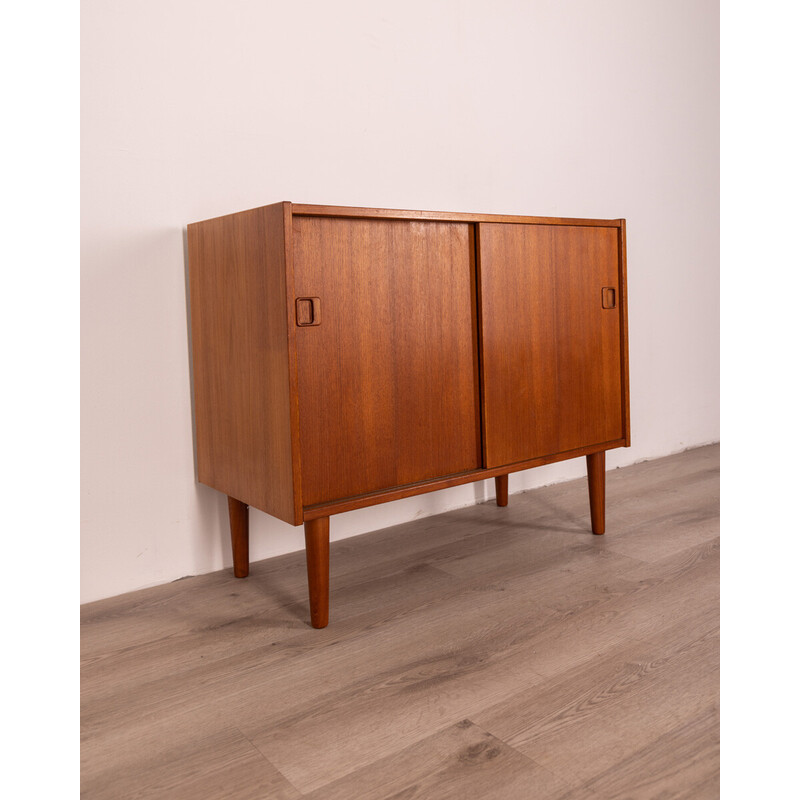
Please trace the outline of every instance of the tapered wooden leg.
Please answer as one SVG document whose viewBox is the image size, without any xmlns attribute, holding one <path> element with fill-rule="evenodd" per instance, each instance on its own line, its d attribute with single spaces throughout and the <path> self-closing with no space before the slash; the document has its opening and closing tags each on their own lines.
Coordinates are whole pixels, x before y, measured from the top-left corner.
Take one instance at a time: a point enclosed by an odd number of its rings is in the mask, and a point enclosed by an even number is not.
<svg viewBox="0 0 800 800">
<path fill-rule="evenodd" d="M 605 451 L 586 455 L 589 492 L 590 509 L 592 530 L 595 535 L 602 535 L 605 531 Z"/>
<path fill-rule="evenodd" d="M 231 537 L 233 558 L 234 577 L 241 578 L 247 577 L 249 573 L 249 518 L 248 505 L 234 498 L 229 496 L 228 503 Z"/>
<path fill-rule="evenodd" d="M 496 496 L 496 500 L 497 506 L 504 507 L 508 505 L 508 474 L 504 475 L 495 476 Z"/>
<path fill-rule="evenodd" d="M 328 625 L 329 611 L 329 517 L 322 517 L 304 522 L 311 622 L 314 628 L 323 628 Z"/>
</svg>

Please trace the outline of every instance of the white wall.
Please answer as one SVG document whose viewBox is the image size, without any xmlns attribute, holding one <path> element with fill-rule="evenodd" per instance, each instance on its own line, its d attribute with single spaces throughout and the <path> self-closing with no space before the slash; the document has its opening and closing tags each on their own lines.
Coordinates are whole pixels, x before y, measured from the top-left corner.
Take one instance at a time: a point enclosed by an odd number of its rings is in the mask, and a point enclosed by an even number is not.
<svg viewBox="0 0 800 800">
<path fill-rule="evenodd" d="M 628 218 L 629 324 L 633 447 L 608 454 L 611 468 L 718 439 L 718 8 L 707 0 L 599 0 L 332 2 L 253 0 L 144 0 L 126 3 L 86 0 L 82 4 L 82 341 L 82 565 L 83 602 L 230 565 L 225 497 L 194 482 L 183 237 L 186 223 L 277 201 L 579 217 Z M 460 487 L 334 517 L 331 536 L 341 538 L 491 497 L 493 482 Z M 251 558 L 256 560 L 303 547 L 303 531 L 252 511 Z M 511 492 L 585 474 L 583 458 L 511 476 Z"/>
</svg>

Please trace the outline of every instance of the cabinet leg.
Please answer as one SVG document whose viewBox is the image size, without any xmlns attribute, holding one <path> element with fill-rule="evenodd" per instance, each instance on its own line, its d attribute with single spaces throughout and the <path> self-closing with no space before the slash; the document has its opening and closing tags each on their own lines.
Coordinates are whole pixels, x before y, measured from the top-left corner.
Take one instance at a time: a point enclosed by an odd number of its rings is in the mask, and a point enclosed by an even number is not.
<svg viewBox="0 0 800 800">
<path fill-rule="evenodd" d="M 586 455 L 591 519 L 592 530 L 595 535 L 602 535 L 605 531 L 605 451 Z"/>
<path fill-rule="evenodd" d="M 314 628 L 323 628 L 328 625 L 329 611 L 329 517 L 322 517 L 304 522 L 311 622 Z"/>
<path fill-rule="evenodd" d="M 248 505 L 234 498 L 229 496 L 228 503 L 233 559 L 233 568 L 235 577 L 240 578 L 248 577 L 249 571 L 249 518 Z"/>
<path fill-rule="evenodd" d="M 504 507 L 508 505 L 508 474 L 504 475 L 495 476 L 496 496 L 496 502 L 497 506 Z"/>
</svg>

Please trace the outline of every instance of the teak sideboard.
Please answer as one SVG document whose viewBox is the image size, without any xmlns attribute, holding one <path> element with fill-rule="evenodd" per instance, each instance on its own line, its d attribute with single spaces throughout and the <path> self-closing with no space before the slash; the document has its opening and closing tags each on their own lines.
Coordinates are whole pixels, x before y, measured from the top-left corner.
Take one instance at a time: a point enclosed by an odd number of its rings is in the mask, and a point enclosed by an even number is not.
<svg viewBox="0 0 800 800">
<path fill-rule="evenodd" d="M 235 576 L 248 575 L 248 506 L 295 525 L 304 524 L 312 626 L 320 628 L 328 624 L 329 519 L 332 514 L 469 482 L 495 478 L 497 505 L 507 505 L 509 472 L 586 455 L 592 531 L 604 533 L 605 450 L 630 445 L 626 302 L 625 220 L 571 219 L 300 205 L 284 202 L 188 225 L 188 247 L 197 469 L 199 481 L 228 495 Z"/>
</svg>

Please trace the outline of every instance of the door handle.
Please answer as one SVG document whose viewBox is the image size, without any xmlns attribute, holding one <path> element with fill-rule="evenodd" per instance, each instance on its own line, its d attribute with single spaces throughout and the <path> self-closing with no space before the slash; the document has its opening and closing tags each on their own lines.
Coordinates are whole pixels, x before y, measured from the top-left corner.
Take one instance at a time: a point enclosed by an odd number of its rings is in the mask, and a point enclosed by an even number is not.
<svg viewBox="0 0 800 800">
<path fill-rule="evenodd" d="M 616 306 L 616 289 L 613 287 L 603 287 L 601 296 L 603 309 L 614 309 Z"/>
<path fill-rule="evenodd" d="M 298 297 L 296 300 L 296 325 L 302 327 L 319 325 L 321 320 L 320 309 L 320 297 Z"/>
</svg>

